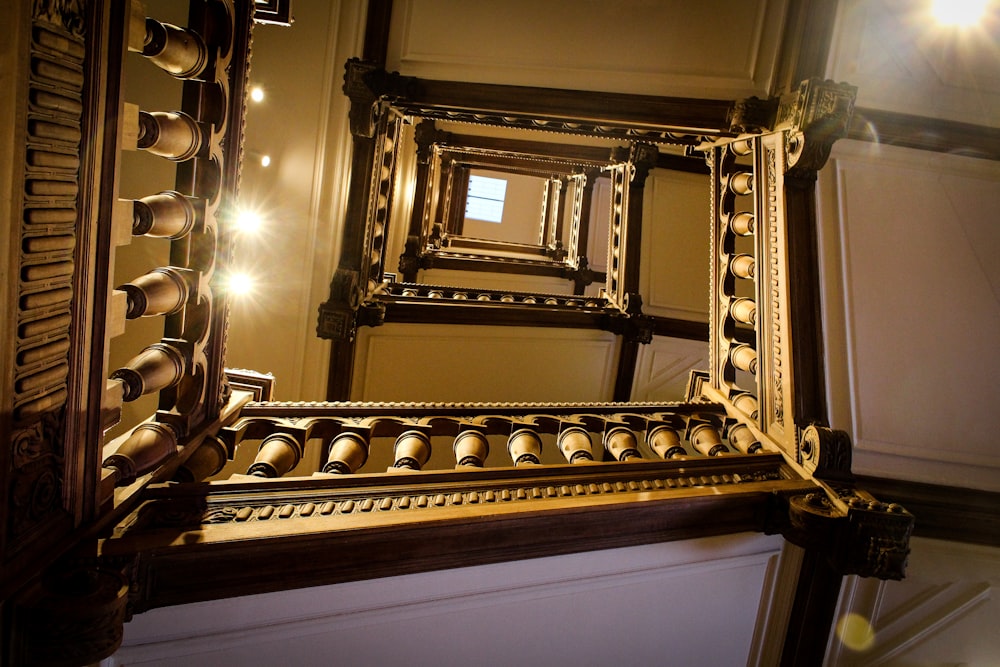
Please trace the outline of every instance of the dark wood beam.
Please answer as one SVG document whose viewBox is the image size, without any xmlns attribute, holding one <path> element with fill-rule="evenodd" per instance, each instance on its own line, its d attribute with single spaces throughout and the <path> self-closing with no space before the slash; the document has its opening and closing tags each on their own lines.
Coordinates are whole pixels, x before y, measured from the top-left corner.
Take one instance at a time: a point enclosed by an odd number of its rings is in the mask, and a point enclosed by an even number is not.
<svg viewBox="0 0 1000 667">
<path fill-rule="evenodd" d="M 385 302 L 385 322 L 401 322 L 408 323 L 486 325 L 600 329 L 606 328 L 607 316 L 603 309 L 585 309 L 550 307 L 540 304 L 520 304 L 489 302 L 449 301 L 422 299 L 417 301 L 394 300 Z"/>
<path fill-rule="evenodd" d="M 881 500 L 899 503 L 915 516 L 913 535 L 930 538 L 1000 547 L 1000 493 L 870 476 L 858 475 L 857 484 Z"/>
<path fill-rule="evenodd" d="M 808 548 L 804 554 L 786 635 L 780 665 L 784 667 L 802 667 L 822 664 L 829 638 L 832 630 L 843 577 L 832 568 L 824 554 Z"/>
<path fill-rule="evenodd" d="M 392 0 L 368 0 L 363 52 L 363 58 L 368 61 L 374 62 L 381 66 L 385 66 L 388 46 L 388 40 L 393 4 Z"/>
<path fill-rule="evenodd" d="M 612 400 L 616 402 L 630 402 L 634 380 L 640 342 L 623 337 L 619 354 Z"/>
<path fill-rule="evenodd" d="M 867 108 L 856 107 L 848 131 L 847 138 L 875 143 L 965 156 L 996 161 L 1000 159 L 1000 128 L 972 124 Z"/>
<path fill-rule="evenodd" d="M 729 134 L 731 129 L 731 119 L 735 104 L 728 100 L 668 97 L 603 92 L 599 94 L 575 90 L 420 79 L 419 85 L 407 99 L 396 105 L 414 115 L 430 116 L 456 109 L 481 112 L 501 112 L 505 115 L 530 119 L 550 118 L 554 121 L 597 123 L 629 128 L 673 128 L 694 134 Z"/>
</svg>

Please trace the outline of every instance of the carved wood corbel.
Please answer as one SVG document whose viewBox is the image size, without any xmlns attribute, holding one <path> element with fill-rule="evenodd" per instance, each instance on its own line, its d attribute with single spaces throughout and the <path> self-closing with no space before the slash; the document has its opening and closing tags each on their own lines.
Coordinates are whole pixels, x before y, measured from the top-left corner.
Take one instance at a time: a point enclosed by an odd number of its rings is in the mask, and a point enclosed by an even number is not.
<svg viewBox="0 0 1000 667">
<path fill-rule="evenodd" d="M 773 130 L 787 132 L 786 157 L 787 174 L 793 178 L 815 180 L 816 172 L 826 164 L 834 141 L 846 136 L 853 112 L 857 88 L 848 84 L 814 78 L 802 82 L 797 90 L 781 97 L 777 108 Z"/>
<path fill-rule="evenodd" d="M 349 113 L 350 130 L 354 137 L 373 139 L 381 112 L 381 105 L 383 101 L 406 99 L 416 96 L 419 92 L 419 84 L 416 78 L 403 76 L 396 72 L 387 72 L 374 62 L 364 61 L 358 58 L 350 58 L 346 64 L 343 91 L 351 101 L 351 109 Z"/>
<path fill-rule="evenodd" d="M 779 511 L 771 520 L 770 532 L 780 532 L 792 543 L 824 555 L 834 571 L 842 575 L 852 574 L 888 579 L 903 579 L 914 517 L 899 504 L 879 501 L 865 491 L 854 486 L 850 468 L 850 440 L 846 433 L 814 425 L 807 428 L 802 438 L 802 461 L 805 468 L 823 486 L 810 493 L 785 497 L 776 496 Z"/>
<path fill-rule="evenodd" d="M 13 609 L 13 640 L 9 656 L 14 664 L 50 666 L 93 664 L 112 654 L 121 644 L 127 615 L 129 584 L 121 569 L 108 560 L 91 558 L 83 562 L 60 562 L 39 579 L 20 599 Z"/>
</svg>

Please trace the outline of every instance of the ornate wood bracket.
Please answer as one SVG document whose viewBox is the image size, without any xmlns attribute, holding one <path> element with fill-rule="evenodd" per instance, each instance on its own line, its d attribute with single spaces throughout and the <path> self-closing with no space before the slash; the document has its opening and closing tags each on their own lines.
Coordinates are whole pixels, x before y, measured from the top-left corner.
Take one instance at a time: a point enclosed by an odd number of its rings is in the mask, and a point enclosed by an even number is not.
<svg viewBox="0 0 1000 667">
<path fill-rule="evenodd" d="M 89 558 L 90 562 L 61 561 L 23 596 L 26 601 L 13 608 L 14 641 L 9 656 L 14 664 L 53 666 L 92 664 L 112 654 L 119 646 L 122 640 L 127 613 L 129 585 L 121 570 L 105 561 Z"/>
<path fill-rule="evenodd" d="M 850 441 L 846 433 L 811 425 L 802 436 L 803 461 L 807 471 L 812 472 L 814 479 L 829 480 L 830 484 L 807 494 L 777 498 L 779 508 L 772 532 L 780 532 L 791 542 L 824 555 L 835 572 L 888 579 L 903 579 L 914 517 L 898 504 L 881 502 L 863 490 L 855 487 L 850 472 Z"/>
<path fill-rule="evenodd" d="M 780 98 L 774 122 L 774 130 L 788 133 L 785 162 L 789 175 L 795 178 L 814 179 L 817 171 L 825 164 L 835 141 L 846 136 L 853 112 L 857 88 L 848 84 L 813 78 L 802 82 L 797 90 Z"/>
<path fill-rule="evenodd" d="M 344 93 L 351 99 L 351 109 L 349 113 L 350 129 L 353 136 L 370 139 L 374 137 L 383 102 L 404 97 L 412 97 L 418 94 L 420 90 L 418 80 L 412 77 L 405 77 L 396 72 L 387 72 L 375 63 L 364 61 L 358 58 L 352 58 L 345 64 Z"/>
</svg>

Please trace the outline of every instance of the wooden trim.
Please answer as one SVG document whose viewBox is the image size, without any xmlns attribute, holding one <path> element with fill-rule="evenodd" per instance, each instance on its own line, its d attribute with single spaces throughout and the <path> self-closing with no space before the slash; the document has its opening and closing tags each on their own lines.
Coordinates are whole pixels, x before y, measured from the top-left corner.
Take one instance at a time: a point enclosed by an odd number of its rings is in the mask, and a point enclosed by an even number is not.
<svg viewBox="0 0 1000 667">
<path fill-rule="evenodd" d="M 894 502 L 901 505 L 915 516 L 914 535 L 930 538 L 1000 547 L 1000 493 L 971 489 L 860 475 L 856 477 L 858 486 L 884 502 Z"/>
<path fill-rule="evenodd" d="M 625 402 L 630 401 L 634 380 L 640 342 L 623 338 L 617 362 L 617 368 L 613 396 L 613 400 L 617 402 Z"/>
<path fill-rule="evenodd" d="M 791 351 L 795 391 L 793 408 L 796 424 L 828 423 L 826 406 L 824 352 L 816 221 L 815 204 L 815 179 L 797 179 L 787 174 L 784 181 L 787 251 L 787 281 L 789 301 L 788 316 L 794 341 Z"/>
<path fill-rule="evenodd" d="M 342 340 L 331 340 L 331 350 L 329 364 L 326 401 L 343 401 L 350 400 L 356 344 L 356 338 L 348 341 Z"/>
<path fill-rule="evenodd" d="M 595 123 L 627 129 L 632 128 L 676 129 L 693 134 L 731 134 L 731 120 L 735 106 L 734 101 L 697 98 L 666 97 L 604 92 L 597 94 L 587 91 L 421 79 L 412 96 L 395 104 L 407 113 L 427 117 L 440 115 L 444 120 L 456 109 L 472 112 L 491 112 L 502 108 L 504 116 L 528 119 L 549 118 L 554 131 L 565 131 L 556 123 Z M 678 139 L 675 143 L 686 143 Z"/>
<path fill-rule="evenodd" d="M 842 575 L 836 573 L 826 559 L 826 555 L 814 550 L 806 550 L 803 558 L 780 663 L 781 667 L 792 667 L 822 664 L 833 625 L 843 579 Z"/>
<path fill-rule="evenodd" d="M 789 4 L 781 48 L 778 59 L 778 73 L 773 82 L 771 93 L 776 94 L 792 91 L 804 80 L 815 77 L 826 78 L 826 65 L 831 47 L 833 30 L 836 23 L 836 14 L 839 3 L 826 0 L 792 0 Z"/>
<path fill-rule="evenodd" d="M 471 472 L 405 473 L 389 476 L 360 475 L 166 486 L 148 490 L 146 500 L 101 544 L 102 555 L 135 558 L 133 598 L 136 612 L 166 605 L 473 565 L 765 529 L 763 523 L 774 493 L 798 493 L 815 487 L 813 482 L 794 478 L 778 456 L 753 456 L 579 466 L 570 465 L 497 469 Z M 730 482 L 708 487 L 698 481 L 706 476 L 725 476 Z"/>
<path fill-rule="evenodd" d="M 604 309 L 585 309 L 552 307 L 541 304 L 523 304 L 490 302 L 448 301 L 423 299 L 419 301 L 385 300 L 385 322 L 394 322 L 455 325 L 459 324 L 476 325 L 521 326 L 567 328 L 605 329 L 607 317 Z"/>
<path fill-rule="evenodd" d="M 363 45 L 363 59 L 374 62 L 383 67 L 386 61 L 388 46 L 388 42 L 393 4 L 393 0 L 368 0 L 365 33 Z"/>
<path fill-rule="evenodd" d="M 1000 128 L 972 124 L 867 108 L 856 107 L 847 134 L 849 139 L 965 156 L 996 161 L 1000 159 Z"/>
</svg>

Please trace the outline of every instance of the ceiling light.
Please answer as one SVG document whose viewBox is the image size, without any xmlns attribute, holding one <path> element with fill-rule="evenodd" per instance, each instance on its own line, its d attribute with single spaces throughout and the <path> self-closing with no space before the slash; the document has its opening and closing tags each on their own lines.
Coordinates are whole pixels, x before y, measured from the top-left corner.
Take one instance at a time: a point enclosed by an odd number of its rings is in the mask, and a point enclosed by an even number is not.
<svg viewBox="0 0 1000 667">
<path fill-rule="evenodd" d="M 242 297 L 253 293 L 255 285 L 255 281 L 253 277 L 248 274 L 241 272 L 230 272 L 227 277 L 225 283 L 226 292 L 234 296 Z"/>
<path fill-rule="evenodd" d="M 250 91 L 250 97 L 252 101 L 260 103 L 264 98 L 264 91 L 262 87 L 258 86 L 254 86 Z"/>
<path fill-rule="evenodd" d="M 241 210 L 236 217 L 236 227 L 239 232 L 252 234 L 258 232 L 263 225 L 263 220 L 260 214 L 254 211 L 248 210 Z"/>
<path fill-rule="evenodd" d="M 931 11 L 936 21 L 943 26 L 960 27 L 970 27 L 978 24 L 985 14 L 989 0 L 934 0 Z"/>
</svg>

